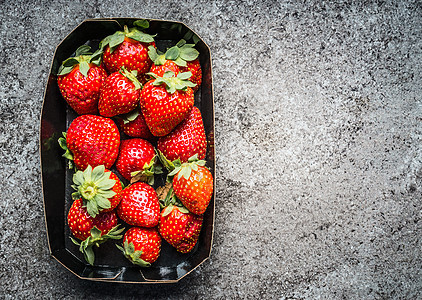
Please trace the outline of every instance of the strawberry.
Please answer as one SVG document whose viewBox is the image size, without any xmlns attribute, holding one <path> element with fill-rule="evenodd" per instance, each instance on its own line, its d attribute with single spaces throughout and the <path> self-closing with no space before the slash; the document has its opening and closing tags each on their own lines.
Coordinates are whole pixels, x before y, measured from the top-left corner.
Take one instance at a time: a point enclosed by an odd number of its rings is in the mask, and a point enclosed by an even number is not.
<svg viewBox="0 0 422 300">
<path fill-rule="evenodd" d="M 73 176 L 73 183 L 72 188 L 76 190 L 76 192 L 72 193 L 72 198 L 77 199 L 82 198 L 84 207 L 86 207 L 89 215 L 95 217 L 101 212 L 106 212 L 111 211 L 116 208 L 120 201 L 120 193 L 122 189 L 122 185 L 119 179 L 115 174 L 108 170 L 102 165 L 93 168 L 89 166 L 83 171 L 77 171 Z"/>
<path fill-rule="evenodd" d="M 187 44 L 185 40 L 183 39 L 174 46 L 168 49 L 164 54 L 160 53 L 153 47 L 149 47 L 148 54 L 153 63 L 149 72 L 161 77 L 168 71 L 172 71 L 176 75 L 185 72 L 191 72 L 192 75 L 190 81 L 196 85 L 192 87 L 194 92 L 198 90 L 202 82 L 202 71 L 198 57 L 200 53 L 194 48 L 195 44 Z"/>
<path fill-rule="evenodd" d="M 188 211 L 175 197 L 171 187 L 165 198 L 160 204 L 163 208 L 161 212 L 160 221 L 158 229 L 161 236 L 178 251 L 182 253 L 186 253 L 191 252 L 198 240 L 203 220 L 203 215 L 196 215 Z"/>
<path fill-rule="evenodd" d="M 153 140 L 154 138 L 149 129 L 146 123 L 142 113 L 139 108 L 117 118 L 117 123 L 123 132 L 127 135 L 131 137 L 135 137 L 149 140 Z"/>
<path fill-rule="evenodd" d="M 94 245 L 98 246 L 110 239 L 119 239 L 123 236 L 119 234 L 125 229 L 119 229 L 117 222 L 118 220 L 115 211 L 110 211 L 99 214 L 94 218 L 89 215 L 86 208 L 83 204 L 83 200 L 81 198 L 75 200 L 72 204 L 67 216 L 68 224 L 72 234 L 78 239 L 83 241 L 80 243 L 71 237 L 72 242 L 81 247 L 79 250 L 83 253 L 86 260 L 89 264 L 93 265 L 95 259 L 93 249 L 92 249 Z"/>
<path fill-rule="evenodd" d="M 76 166 L 79 170 L 85 170 L 89 164 L 93 168 L 99 165 L 104 165 L 108 170 L 113 165 L 119 153 L 120 135 L 117 126 L 111 119 L 93 115 L 82 115 L 73 120 L 68 129 L 67 133 L 64 133 L 64 137 L 59 139 L 59 144 L 66 152 L 63 156 L 73 161 Z"/>
<path fill-rule="evenodd" d="M 138 265 L 142 267 L 148 267 L 157 260 L 160 254 L 161 248 L 161 238 L 158 233 L 156 228 L 149 228 L 131 227 L 125 234 L 123 238 L 123 246 L 116 245 L 122 252 L 126 258 L 128 258 L 133 264 Z"/>
<path fill-rule="evenodd" d="M 201 113 L 198 108 L 194 106 L 187 117 L 170 133 L 167 135 L 158 139 L 157 149 L 168 159 L 172 161 L 178 159 L 182 162 L 187 162 L 189 158 L 197 153 L 198 159 L 205 159 L 207 144 Z"/>
<path fill-rule="evenodd" d="M 103 62 L 109 73 L 113 73 L 119 71 L 121 67 L 125 67 L 129 71 L 137 71 L 137 75 L 140 76 L 148 72 L 151 66 L 152 62 L 148 55 L 148 47 L 151 46 L 155 48 L 154 36 L 145 33 L 139 30 L 135 27 L 129 29 L 125 24 L 124 31 L 118 31 L 102 40 L 99 47 L 104 51 L 103 58 Z"/>
<path fill-rule="evenodd" d="M 107 76 L 107 74 L 100 62 L 101 57 L 101 53 L 91 54 L 89 45 L 83 45 L 76 50 L 75 57 L 70 57 L 63 62 L 58 71 L 58 76 L 57 80 L 60 92 L 71 108 L 78 114 L 96 114 L 98 111 L 97 107 L 100 94 L 100 88 Z"/>
<path fill-rule="evenodd" d="M 121 200 L 117 208 L 118 216 L 125 222 L 133 226 L 150 227 L 157 226 L 159 221 L 160 209 L 156 192 L 151 186 L 143 182 L 137 182 L 126 187 L 120 194 L 121 196 Z"/>
<path fill-rule="evenodd" d="M 136 77 L 136 71 L 128 72 L 124 67 L 122 69 L 109 75 L 106 79 L 101 88 L 99 101 L 98 104 L 98 109 L 101 116 L 108 117 L 112 117 L 121 114 L 125 114 L 135 109 L 139 102 L 139 97 L 141 85 Z"/>
<path fill-rule="evenodd" d="M 186 66 L 185 67 L 181 67 L 181 72 L 191 72 L 192 74 L 190 81 L 196 85 L 192 88 L 195 93 L 198 90 L 202 83 L 202 73 L 201 66 L 199 60 L 200 59 L 196 59 L 192 61 L 188 61 Z"/>
<path fill-rule="evenodd" d="M 176 75 L 180 73 L 180 67 L 172 60 L 164 59 L 165 55 L 163 54 L 159 55 L 156 59 L 153 53 L 156 53 L 156 49 L 152 47 L 151 46 L 149 52 L 150 58 L 155 58 L 151 67 L 149 71 L 149 73 L 153 73 L 161 77 L 167 72 L 170 71 L 174 73 Z M 159 54 L 154 54 L 157 55 Z"/>
<path fill-rule="evenodd" d="M 118 171 L 125 179 L 130 180 L 132 176 L 132 173 L 139 171 L 143 171 L 147 169 L 153 165 L 155 160 L 155 152 L 154 148 L 151 143 L 143 139 L 137 138 L 122 140 L 120 147 L 119 155 L 116 162 L 116 167 Z"/>
<path fill-rule="evenodd" d="M 176 76 L 171 72 L 166 72 L 162 78 L 149 72 L 155 78 L 146 83 L 141 91 L 140 100 L 140 106 L 146 122 L 151 132 L 155 136 L 163 136 L 169 133 L 182 121 L 186 118 L 193 106 L 194 102 L 194 94 L 191 88 L 193 84 L 187 80 L 191 74 L 189 73 L 180 73 Z"/>
<path fill-rule="evenodd" d="M 196 155 L 190 158 L 187 163 L 183 163 L 181 166 L 177 166 L 173 171 L 169 173 L 169 177 L 174 176 L 173 181 L 173 186 L 175 194 L 177 197 L 188 210 L 193 213 L 199 215 L 203 214 L 208 206 L 213 193 L 213 178 L 211 173 L 205 166 L 205 161 L 197 159 Z"/>
</svg>

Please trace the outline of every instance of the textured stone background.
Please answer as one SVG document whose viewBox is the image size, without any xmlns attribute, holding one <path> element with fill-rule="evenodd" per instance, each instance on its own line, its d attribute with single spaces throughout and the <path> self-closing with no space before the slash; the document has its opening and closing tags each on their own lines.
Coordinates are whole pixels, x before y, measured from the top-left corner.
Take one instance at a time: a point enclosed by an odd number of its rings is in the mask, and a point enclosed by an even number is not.
<svg viewBox="0 0 422 300">
<path fill-rule="evenodd" d="M 0 175 L 2 179 L 0 198 L 0 297 L 69 299 L 114 298 L 217 299 L 356 299 L 415 298 L 422 297 L 422 147 L 422 92 L 421 88 L 422 8 L 420 1 L 353 1 L 324 3 L 318 0 L 293 2 L 281 1 L 201 1 L 177 2 L 94 1 L 69 3 L 62 1 L 0 2 L 1 31 L 0 46 Z M 217 161 L 217 188 L 215 234 L 212 256 L 208 261 L 177 285 L 145 286 L 95 283 L 79 280 L 49 256 L 44 224 L 38 151 L 39 119 L 44 89 L 55 46 L 85 18 L 112 16 L 158 18 L 182 21 L 195 30 L 210 46 L 213 54 Z"/>
</svg>

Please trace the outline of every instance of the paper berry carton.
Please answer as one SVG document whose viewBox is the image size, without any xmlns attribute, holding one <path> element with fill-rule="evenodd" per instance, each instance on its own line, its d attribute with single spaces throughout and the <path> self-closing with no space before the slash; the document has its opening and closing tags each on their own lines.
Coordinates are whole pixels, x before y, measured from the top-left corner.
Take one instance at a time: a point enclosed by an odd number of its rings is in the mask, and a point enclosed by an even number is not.
<svg viewBox="0 0 422 300">
<path fill-rule="evenodd" d="M 206 43 L 188 27 L 183 23 L 171 21 L 149 19 L 149 28 L 145 30 L 148 34 L 156 34 L 155 38 L 158 49 L 163 51 L 177 43 L 180 39 L 188 37 L 197 42 L 195 47 L 200 53 L 199 57 L 203 76 L 202 85 L 195 95 L 195 105 L 200 109 L 203 119 L 208 144 L 206 162 L 214 178 L 214 194 L 205 214 L 202 228 L 198 242 L 193 251 L 187 254 L 181 254 L 163 240 L 160 258 L 148 268 L 141 268 L 130 263 L 115 246 L 115 241 L 108 241 L 95 250 L 96 259 L 93 266 L 89 265 L 84 259 L 77 246 L 70 241 L 71 234 L 67 224 L 67 214 L 72 201 L 71 194 L 73 190 L 71 186 L 73 171 L 68 168 L 66 161 L 62 156 L 63 152 L 57 141 L 77 114 L 67 104 L 61 95 L 57 83 L 57 72 L 62 61 L 73 55 L 77 48 L 83 44 L 90 45 L 94 51 L 102 39 L 127 25 L 131 27 L 136 18 L 104 18 L 85 20 L 64 38 L 56 48 L 45 91 L 40 124 L 40 146 L 41 168 L 44 208 L 46 229 L 50 255 L 71 272 L 81 279 L 100 281 L 132 283 L 160 283 L 177 282 L 187 275 L 209 258 L 212 246 L 214 222 L 215 199 L 215 162 L 214 139 L 214 102 L 212 78 L 212 67 L 210 50 Z"/>
</svg>

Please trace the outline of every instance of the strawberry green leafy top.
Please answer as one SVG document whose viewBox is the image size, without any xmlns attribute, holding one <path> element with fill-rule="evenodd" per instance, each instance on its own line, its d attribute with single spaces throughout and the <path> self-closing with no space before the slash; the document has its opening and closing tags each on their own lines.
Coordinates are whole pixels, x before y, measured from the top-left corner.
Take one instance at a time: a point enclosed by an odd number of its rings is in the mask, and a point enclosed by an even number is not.
<svg viewBox="0 0 422 300">
<path fill-rule="evenodd" d="M 108 199 L 116 195 L 116 194 L 113 190 L 114 185 L 116 184 L 116 180 L 110 179 L 111 171 L 106 171 L 103 164 L 92 169 L 90 165 L 83 171 L 77 171 L 73 176 L 73 183 L 72 188 L 77 191 L 71 194 L 73 199 L 83 198 L 83 202 L 87 209 L 88 214 L 94 217 L 102 210 L 110 208 L 111 204 Z"/>
<path fill-rule="evenodd" d="M 90 67 L 90 63 L 98 66 L 101 64 L 102 52 L 101 50 L 98 50 L 93 53 L 91 51 L 91 47 L 88 45 L 81 45 L 76 51 L 74 57 L 70 57 L 62 62 L 61 66 L 59 67 L 57 75 L 65 75 L 69 73 L 79 64 L 79 69 L 82 74 L 87 78 Z"/>
<path fill-rule="evenodd" d="M 143 29 L 144 28 L 149 28 L 147 26 L 148 21 L 144 20 L 139 20 L 134 22 L 135 27 L 129 28 L 125 25 L 123 31 L 117 31 L 113 34 L 103 39 L 100 43 L 99 47 L 102 52 L 108 45 L 110 49 L 111 54 L 116 48 L 118 46 L 124 41 L 126 37 L 140 42 L 146 43 L 150 43 L 154 42 L 154 37 L 157 35 L 152 35 L 145 33 L 138 29 L 139 28 Z"/>
<path fill-rule="evenodd" d="M 79 247 L 79 251 L 83 253 L 85 260 L 91 265 L 93 265 L 95 260 L 95 255 L 93 250 L 93 246 L 99 247 L 99 245 L 104 243 L 109 240 L 119 240 L 124 236 L 121 234 L 125 228 L 119 228 L 120 224 L 119 224 L 114 227 L 108 232 L 104 234 L 95 226 L 91 229 L 90 233 L 91 235 L 84 241 L 80 242 L 75 239 L 71 237 L 70 238 L 73 243 Z"/>
<path fill-rule="evenodd" d="M 172 71 L 166 71 L 162 77 L 161 77 L 152 72 L 146 73 L 154 78 L 155 78 L 153 85 L 156 86 L 162 85 L 164 84 L 168 93 L 172 94 L 176 92 L 176 90 L 185 91 L 189 87 L 193 87 L 197 85 L 188 80 L 192 75 L 191 71 L 187 72 L 180 73 L 176 76 Z"/>
<path fill-rule="evenodd" d="M 194 48 L 195 44 L 187 44 L 186 40 L 182 39 L 174 46 L 170 48 L 164 53 L 157 51 L 154 47 L 150 46 L 148 47 L 149 51 L 148 54 L 150 58 L 154 63 L 156 65 L 163 65 L 165 62 L 165 60 L 172 60 L 177 65 L 183 67 L 187 67 L 187 62 L 192 61 L 198 58 L 199 52 Z"/>
</svg>

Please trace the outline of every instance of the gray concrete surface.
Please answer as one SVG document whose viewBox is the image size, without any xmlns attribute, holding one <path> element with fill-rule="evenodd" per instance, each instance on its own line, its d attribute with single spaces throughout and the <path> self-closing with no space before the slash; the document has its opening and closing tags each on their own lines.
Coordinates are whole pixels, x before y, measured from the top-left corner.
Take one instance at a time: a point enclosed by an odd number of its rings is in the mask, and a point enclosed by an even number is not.
<svg viewBox="0 0 422 300">
<path fill-rule="evenodd" d="M 0 176 L 2 180 L 0 198 L 0 298 L 101 299 L 129 298 L 136 299 L 415 299 L 422 297 L 422 150 L 421 31 L 422 9 L 420 1 L 297 1 L 191 1 L 187 2 L 97 1 L 70 3 L 60 0 L 40 2 L 1 1 L 0 76 Z M 43 216 L 38 149 L 39 119 L 44 88 L 55 46 L 76 26 L 86 18 L 115 16 L 157 18 L 182 21 L 195 30 L 210 45 L 213 57 L 215 98 L 217 167 L 216 223 L 212 256 L 208 261 L 177 285 L 146 286 L 93 283 L 77 279 L 49 256 Z"/>
</svg>

